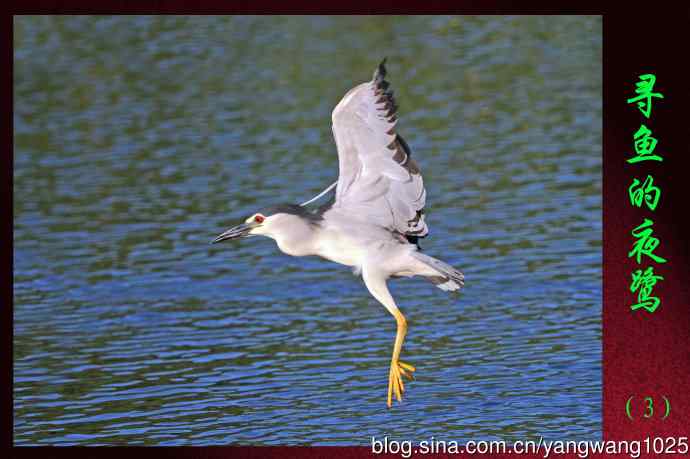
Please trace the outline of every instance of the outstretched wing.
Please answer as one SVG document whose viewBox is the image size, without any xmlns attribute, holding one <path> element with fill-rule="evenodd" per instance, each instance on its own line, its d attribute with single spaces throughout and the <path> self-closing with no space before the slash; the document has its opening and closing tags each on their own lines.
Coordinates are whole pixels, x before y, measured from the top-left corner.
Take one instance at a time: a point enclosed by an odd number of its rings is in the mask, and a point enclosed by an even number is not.
<svg viewBox="0 0 690 459">
<path fill-rule="evenodd" d="M 397 106 L 388 82 L 384 80 L 386 73 L 385 58 L 375 72 L 372 81 L 361 84 L 350 90 L 338 104 L 332 114 L 333 130 L 339 157 L 339 175 L 334 206 L 341 208 L 348 212 L 407 236 L 424 237 L 429 232 L 423 217 L 426 193 L 419 167 L 411 156 L 409 147 L 400 135 L 395 132 Z"/>
</svg>

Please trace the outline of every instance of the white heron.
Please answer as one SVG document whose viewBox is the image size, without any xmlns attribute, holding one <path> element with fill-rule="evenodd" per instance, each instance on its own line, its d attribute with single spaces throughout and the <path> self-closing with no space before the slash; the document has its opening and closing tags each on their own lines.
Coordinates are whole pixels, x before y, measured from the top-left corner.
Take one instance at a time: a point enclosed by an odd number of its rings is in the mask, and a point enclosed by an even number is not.
<svg viewBox="0 0 690 459">
<path fill-rule="evenodd" d="M 247 218 L 245 222 L 220 234 L 213 242 L 258 235 L 273 238 L 282 252 L 294 256 L 316 255 L 331 261 L 352 267 L 355 274 L 361 275 L 368 290 L 396 319 L 397 327 L 389 373 L 387 405 L 391 407 L 393 394 L 400 402 L 405 388 L 402 377 L 412 378 L 413 366 L 399 360 L 408 324 L 387 288 L 387 279 L 394 277 L 422 276 L 444 291 L 457 291 L 464 285 L 464 277 L 461 272 L 444 262 L 420 252 L 418 240 L 428 234 L 424 213 L 426 194 L 419 166 L 412 157 L 409 146 L 395 130 L 397 105 L 386 80 L 385 58 L 377 68 L 371 81 L 359 85 L 349 91 L 332 111 L 332 126 L 339 159 L 339 176 L 336 182 L 314 198 L 300 205 L 286 204 L 270 207 Z M 317 209 L 310 210 L 306 206 L 337 186 L 335 198 Z"/>
</svg>

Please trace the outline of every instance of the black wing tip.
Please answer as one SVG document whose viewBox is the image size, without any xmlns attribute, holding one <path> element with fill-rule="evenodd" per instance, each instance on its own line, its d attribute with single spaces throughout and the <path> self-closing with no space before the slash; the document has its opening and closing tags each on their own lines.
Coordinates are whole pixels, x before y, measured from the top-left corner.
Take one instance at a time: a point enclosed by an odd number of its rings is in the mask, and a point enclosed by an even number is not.
<svg viewBox="0 0 690 459">
<path fill-rule="evenodd" d="M 382 81 L 385 77 L 387 73 L 385 66 L 387 59 L 385 56 L 379 64 L 375 72 L 373 77 L 374 81 L 378 82 Z"/>
</svg>

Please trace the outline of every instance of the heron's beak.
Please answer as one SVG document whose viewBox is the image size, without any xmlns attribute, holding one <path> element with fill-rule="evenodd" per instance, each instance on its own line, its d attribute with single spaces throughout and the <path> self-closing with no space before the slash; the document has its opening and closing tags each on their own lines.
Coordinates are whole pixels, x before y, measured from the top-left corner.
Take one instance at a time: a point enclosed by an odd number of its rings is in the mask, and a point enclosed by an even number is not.
<svg viewBox="0 0 690 459">
<path fill-rule="evenodd" d="M 229 229 L 218 236 L 212 241 L 213 244 L 221 242 L 225 240 L 239 239 L 240 238 L 249 236 L 251 230 L 259 225 L 248 223 L 244 223 Z"/>
</svg>

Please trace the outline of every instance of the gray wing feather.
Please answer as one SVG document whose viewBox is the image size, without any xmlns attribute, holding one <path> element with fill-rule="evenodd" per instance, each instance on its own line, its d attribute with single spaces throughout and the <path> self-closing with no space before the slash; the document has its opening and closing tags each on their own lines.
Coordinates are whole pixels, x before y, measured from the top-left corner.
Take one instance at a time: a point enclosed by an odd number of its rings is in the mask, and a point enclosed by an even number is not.
<svg viewBox="0 0 690 459">
<path fill-rule="evenodd" d="M 426 196 L 420 169 L 411 156 L 410 150 L 403 138 L 395 132 L 397 107 L 388 83 L 384 80 L 385 74 L 384 60 L 379 66 L 372 81 L 358 85 L 347 93 L 332 112 L 333 132 L 338 152 L 340 170 L 334 206 L 403 234 L 423 237 L 429 232 L 423 216 Z"/>
</svg>

